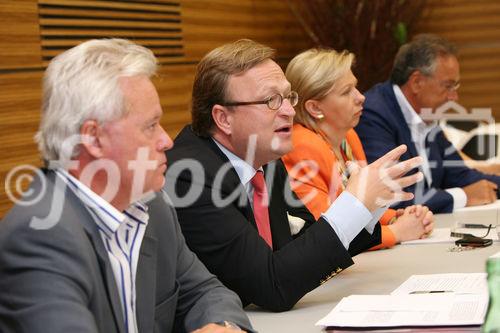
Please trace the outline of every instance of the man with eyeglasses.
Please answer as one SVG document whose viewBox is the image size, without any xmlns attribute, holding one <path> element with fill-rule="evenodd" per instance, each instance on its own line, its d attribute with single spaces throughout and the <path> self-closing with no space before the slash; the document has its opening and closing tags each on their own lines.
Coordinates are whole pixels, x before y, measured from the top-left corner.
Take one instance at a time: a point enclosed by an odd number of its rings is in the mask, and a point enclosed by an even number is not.
<svg viewBox="0 0 500 333">
<path fill-rule="evenodd" d="M 192 104 L 192 125 L 185 127 L 175 140 L 174 148 L 168 152 L 169 169 L 165 189 L 170 194 L 177 211 L 182 230 L 188 245 L 220 280 L 239 295 L 244 304 L 252 303 L 272 311 L 284 311 L 290 309 L 302 296 L 353 264 L 352 256 L 380 242 L 380 227 L 376 221 L 385 209 L 384 204 L 394 201 L 396 196 L 405 200 L 413 197 L 395 188 L 388 188 L 388 180 L 403 186 L 413 183 L 422 176 L 419 172 L 409 177 L 401 176 L 420 163 L 418 158 L 393 165 L 406 148 L 399 147 L 376 162 L 364 168 L 353 167 L 351 178 L 346 190 L 317 222 L 292 192 L 289 185 L 286 171 L 280 157 L 292 149 L 291 132 L 298 97 L 280 68 L 272 59 L 275 50 L 250 40 L 240 40 L 220 47 L 207 54 L 198 65 L 193 87 Z M 307 225 L 297 235 L 292 236 L 289 219 Z"/>
<path fill-rule="evenodd" d="M 375 160 L 398 145 L 404 144 L 408 146 L 408 151 L 402 155 L 403 159 L 419 156 L 424 157 L 421 169 L 425 176 L 422 181 L 406 189 L 416 195 L 412 201 L 401 202 L 395 207 L 403 207 L 414 204 L 422 204 L 427 206 L 435 213 L 448 213 L 458 208 L 491 203 L 497 199 L 500 177 L 483 173 L 465 166 L 461 157 L 445 136 L 441 128 L 434 122 L 427 121 L 420 116 L 423 109 L 435 110 L 448 101 L 457 101 L 460 75 L 456 48 L 448 41 L 438 36 L 430 34 L 421 34 L 400 48 L 395 59 L 390 80 L 372 87 L 365 95 L 364 110 L 356 130 L 362 142 L 368 161 Z"/>
</svg>

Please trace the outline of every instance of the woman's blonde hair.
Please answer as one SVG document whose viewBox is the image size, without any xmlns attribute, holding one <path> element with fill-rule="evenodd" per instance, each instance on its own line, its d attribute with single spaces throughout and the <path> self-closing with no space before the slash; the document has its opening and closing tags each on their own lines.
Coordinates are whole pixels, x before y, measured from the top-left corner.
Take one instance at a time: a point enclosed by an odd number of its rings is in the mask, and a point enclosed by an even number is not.
<svg viewBox="0 0 500 333">
<path fill-rule="evenodd" d="M 354 62 L 355 55 L 347 51 L 338 52 L 332 49 L 324 49 L 314 48 L 303 52 L 294 57 L 287 66 L 286 72 L 286 76 L 291 85 L 292 89 L 296 91 L 300 97 L 299 102 L 295 107 L 296 113 L 294 121 L 316 132 L 320 132 L 317 122 L 306 110 L 305 103 L 309 100 L 320 100 L 328 94 L 339 78 L 349 71 Z"/>
</svg>

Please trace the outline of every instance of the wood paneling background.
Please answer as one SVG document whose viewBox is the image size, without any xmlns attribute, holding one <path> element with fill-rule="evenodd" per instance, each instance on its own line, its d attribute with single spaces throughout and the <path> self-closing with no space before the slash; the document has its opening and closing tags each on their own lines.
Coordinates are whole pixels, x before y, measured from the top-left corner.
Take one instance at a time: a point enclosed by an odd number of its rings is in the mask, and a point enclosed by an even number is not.
<svg viewBox="0 0 500 333">
<path fill-rule="evenodd" d="M 500 2 L 496 0 L 429 0 L 427 11 L 424 19 L 421 23 L 420 30 L 424 32 L 431 32 L 440 34 L 456 44 L 458 48 L 461 71 L 461 86 L 459 90 L 459 103 L 467 108 L 491 108 L 496 120 L 500 119 Z"/>
<path fill-rule="evenodd" d="M 41 63 L 41 56 L 38 17 L 38 11 L 37 2 L 33 0 L 26 0 L 10 1 L 0 0 L 0 69 L 12 68 L 14 69 L 39 67 Z"/>
<path fill-rule="evenodd" d="M 102 37 L 118 37 L 129 38 L 152 49 L 163 64 L 155 81 L 165 113 L 162 124 L 173 137 L 190 119 L 189 107 L 192 81 L 196 64 L 205 53 L 222 43 L 241 38 L 251 38 L 277 49 L 278 62 L 283 65 L 298 52 L 309 47 L 311 43 L 294 17 L 285 0 L 118 0 L 109 1 L 91 0 L 0 0 L 0 185 L 0 218 L 12 204 L 5 194 L 5 180 L 9 171 L 21 164 L 40 165 L 38 153 L 32 138 L 38 128 L 42 73 L 49 60 L 60 52 L 86 39 Z M 500 3 L 495 0 L 429 0 L 429 9 L 420 31 L 440 33 L 456 43 L 460 48 L 462 71 L 461 103 L 468 107 L 492 107 L 495 114 L 500 112 Z M 9 182 L 12 189 L 16 182 Z"/>
<path fill-rule="evenodd" d="M 38 0 L 38 10 L 40 29 L 42 59 L 45 66 L 51 58 L 65 50 L 89 38 L 97 38 L 110 36 L 131 39 L 154 50 L 160 64 L 166 64 L 184 61 L 180 6 L 179 1 L 160 2 L 156 1 L 129 2 L 119 1 L 92 1 Z"/>
</svg>

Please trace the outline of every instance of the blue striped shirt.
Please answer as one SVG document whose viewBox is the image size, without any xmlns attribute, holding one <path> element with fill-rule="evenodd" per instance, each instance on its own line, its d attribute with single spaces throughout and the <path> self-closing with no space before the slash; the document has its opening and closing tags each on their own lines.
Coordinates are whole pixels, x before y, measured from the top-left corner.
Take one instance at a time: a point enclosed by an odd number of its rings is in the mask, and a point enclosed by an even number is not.
<svg viewBox="0 0 500 333">
<path fill-rule="evenodd" d="M 131 333 L 138 333 L 136 313 L 136 274 L 140 249 L 149 217 L 146 205 L 138 201 L 130 205 L 124 212 L 120 212 L 108 202 L 98 195 L 85 185 L 64 170 L 58 168 L 57 173 L 69 186 L 90 212 L 94 219 L 107 252 L 119 293 L 123 312 L 126 332 Z"/>
</svg>

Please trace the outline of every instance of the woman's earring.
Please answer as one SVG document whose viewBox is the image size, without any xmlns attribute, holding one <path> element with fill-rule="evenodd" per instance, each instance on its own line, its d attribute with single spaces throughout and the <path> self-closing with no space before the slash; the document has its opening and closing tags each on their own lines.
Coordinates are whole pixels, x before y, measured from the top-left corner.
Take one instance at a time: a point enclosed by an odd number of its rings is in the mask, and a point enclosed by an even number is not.
<svg viewBox="0 0 500 333">
<path fill-rule="evenodd" d="M 322 120 L 324 118 L 324 114 L 320 113 L 316 115 L 316 117 L 318 120 Z"/>
</svg>

